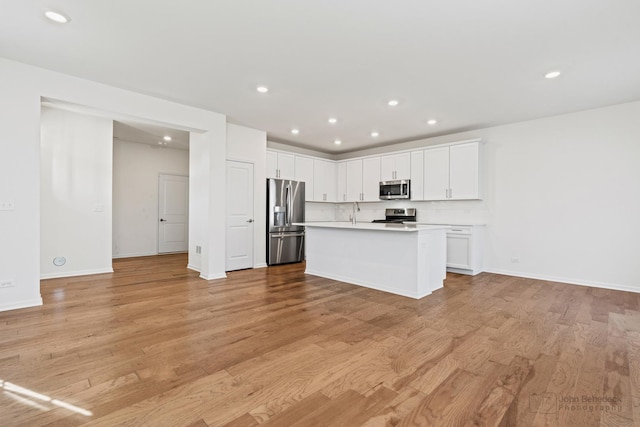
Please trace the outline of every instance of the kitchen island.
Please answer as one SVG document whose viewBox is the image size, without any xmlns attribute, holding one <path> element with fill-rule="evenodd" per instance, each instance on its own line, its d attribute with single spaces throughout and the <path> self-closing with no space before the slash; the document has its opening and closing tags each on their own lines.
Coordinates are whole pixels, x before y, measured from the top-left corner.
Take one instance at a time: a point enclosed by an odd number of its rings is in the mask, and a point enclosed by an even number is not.
<svg viewBox="0 0 640 427">
<path fill-rule="evenodd" d="M 303 224 L 306 228 L 306 273 L 418 299 L 423 297 L 442 287 L 446 274 L 446 225 L 434 225 L 397 224 L 334 222 L 308 222 Z"/>
</svg>

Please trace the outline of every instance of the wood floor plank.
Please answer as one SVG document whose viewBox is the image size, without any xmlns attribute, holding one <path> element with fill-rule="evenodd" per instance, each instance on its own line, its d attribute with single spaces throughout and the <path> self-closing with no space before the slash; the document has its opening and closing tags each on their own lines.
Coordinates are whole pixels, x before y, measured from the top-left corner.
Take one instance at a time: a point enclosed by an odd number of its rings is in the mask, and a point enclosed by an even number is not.
<svg viewBox="0 0 640 427">
<path fill-rule="evenodd" d="M 43 306 L 0 313 L 0 426 L 158 425 L 211 426 L 289 426 L 293 425 L 382 426 L 403 425 L 598 426 L 640 425 L 640 298 L 637 294 L 487 273 L 472 276 L 449 273 L 444 287 L 420 301 L 304 274 L 304 263 L 232 272 L 224 279 L 206 281 L 186 268 L 186 254 L 169 255 L 114 260 L 114 273 L 46 280 L 41 283 Z M 609 411 L 559 407 L 569 399 L 582 397 L 620 401 Z"/>
</svg>

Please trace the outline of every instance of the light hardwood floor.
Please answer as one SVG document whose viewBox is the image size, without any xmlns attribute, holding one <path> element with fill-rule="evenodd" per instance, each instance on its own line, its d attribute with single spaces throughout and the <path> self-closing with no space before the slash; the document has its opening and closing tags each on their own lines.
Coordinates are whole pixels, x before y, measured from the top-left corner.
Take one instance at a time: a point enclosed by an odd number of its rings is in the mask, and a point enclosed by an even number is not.
<svg viewBox="0 0 640 427">
<path fill-rule="evenodd" d="M 483 273 L 475 277 L 449 274 L 444 288 L 418 301 L 304 274 L 302 264 L 232 272 L 226 280 L 205 281 L 187 269 L 184 254 L 115 260 L 113 274 L 42 281 L 43 306 L 0 313 L 0 425 L 197 426 L 385 426 L 489 425 L 494 426 L 640 426 L 640 295 Z"/>
</svg>

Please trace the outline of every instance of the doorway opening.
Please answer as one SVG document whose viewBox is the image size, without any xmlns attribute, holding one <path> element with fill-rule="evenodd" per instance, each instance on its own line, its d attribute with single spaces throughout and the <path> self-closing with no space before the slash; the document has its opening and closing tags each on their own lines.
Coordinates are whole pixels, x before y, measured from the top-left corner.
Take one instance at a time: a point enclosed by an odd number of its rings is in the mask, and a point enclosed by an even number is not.
<svg viewBox="0 0 640 427">
<path fill-rule="evenodd" d="M 113 156 L 113 258 L 126 258 L 188 251 L 188 199 L 189 149 L 189 132 L 177 130 L 159 126 L 129 122 L 114 121 Z"/>
</svg>

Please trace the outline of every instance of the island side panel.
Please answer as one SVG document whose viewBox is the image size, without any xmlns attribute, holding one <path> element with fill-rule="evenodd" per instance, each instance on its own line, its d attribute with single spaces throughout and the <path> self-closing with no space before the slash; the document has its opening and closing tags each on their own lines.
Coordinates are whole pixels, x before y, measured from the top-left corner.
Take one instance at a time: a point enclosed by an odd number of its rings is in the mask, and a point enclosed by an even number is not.
<svg viewBox="0 0 640 427">
<path fill-rule="evenodd" d="M 442 287 L 446 278 L 446 232 L 443 228 L 436 230 L 422 230 L 419 232 L 418 255 L 418 291 L 419 297 L 425 296 Z"/>
<path fill-rule="evenodd" d="M 419 233 L 341 228 L 306 227 L 306 273 L 367 287 L 413 298 L 424 297 L 418 289 L 418 272 L 420 267 Z"/>
</svg>

